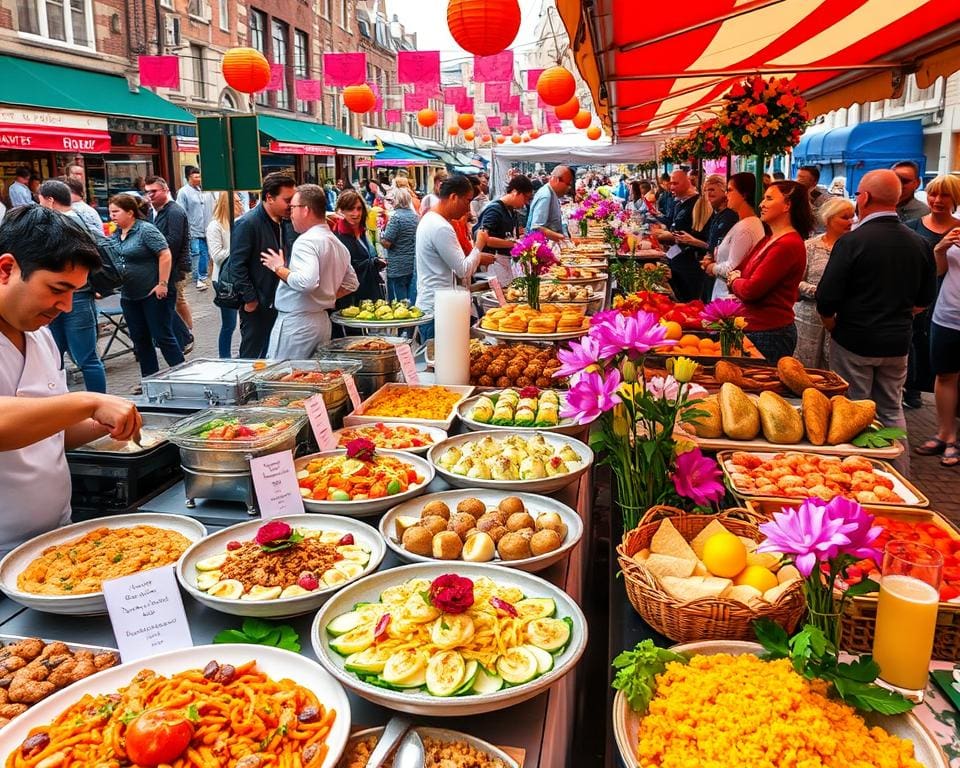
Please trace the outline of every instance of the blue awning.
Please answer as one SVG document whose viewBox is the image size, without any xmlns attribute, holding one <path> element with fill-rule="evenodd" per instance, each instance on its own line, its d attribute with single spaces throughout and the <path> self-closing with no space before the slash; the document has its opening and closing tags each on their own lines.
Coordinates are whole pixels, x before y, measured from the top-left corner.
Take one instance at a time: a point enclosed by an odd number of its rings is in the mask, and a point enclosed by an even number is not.
<svg viewBox="0 0 960 768">
<path fill-rule="evenodd" d="M 806 141 L 801 141 L 794 152 L 795 163 L 804 164 L 825 164 L 867 161 L 881 164 L 874 167 L 886 167 L 901 160 L 911 160 L 922 163 L 924 156 L 922 122 L 917 120 L 883 121 L 867 122 L 812 134 Z"/>
<path fill-rule="evenodd" d="M 399 167 L 407 166 L 436 164 L 436 158 L 429 153 L 410 148 L 386 144 L 384 149 L 376 154 L 373 161 L 374 166 Z"/>
</svg>

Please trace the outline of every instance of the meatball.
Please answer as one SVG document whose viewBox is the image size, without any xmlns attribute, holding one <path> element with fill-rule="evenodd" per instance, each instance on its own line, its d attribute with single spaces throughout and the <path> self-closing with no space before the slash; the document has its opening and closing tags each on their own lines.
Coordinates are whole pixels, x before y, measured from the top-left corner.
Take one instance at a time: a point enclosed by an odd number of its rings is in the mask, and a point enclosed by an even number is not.
<svg viewBox="0 0 960 768">
<path fill-rule="evenodd" d="M 434 500 L 427 503 L 422 509 L 420 515 L 422 519 L 430 516 L 438 516 L 448 520 L 450 516 L 450 510 L 447 504 L 439 500 Z"/>
<path fill-rule="evenodd" d="M 459 502 L 457 506 L 457 513 L 467 514 L 477 519 L 486 513 L 486 505 L 478 499 L 474 498 L 468 498 Z"/>
<path fill-rule="evenodd" d="M 421 518 L 419 525 L 428 529 L 431 534 L 436 534 L 447 529 L 448 525 L 448 522 L 445 518 L 438 515 L 430 515 L 425 517 Z"/>
<path fill-rule="evenodd" d="M 545 554 L 553 551 L 559 548 L 562 543 L 559 535 L 555 530 L 545 529 L 534 534 L 531 538 L 529 544 L 531 551 L 534 556 Z"/>
<path fill-rule="evenodd" d="M 500 510 L 508 516 L 520 512 L 526 512 L 525 507 L 522 500 L 518 497 L 514 496 L 506 497 L 499 502 L 498 509 Z"/>
<path fill-rule="evenodd" d="M 533 529 L 535 525 L 534 521 L 530 514 L 526 512 L 518 512 L 510 515 L 507 520 L 506 525 L 507 529 L 512 532 L 518 531 L 525 528 Z"/>
<path fill-rule="evenodd" d="M 503 537 L 509 533 L 508 529 L 502 525 L 498 525 L 485 531 L 495 543 L 498 543 Z"/>
<path fill-rule="evenodd" d="M 425 556 L 430 556 L 432 553 L 432 545 L 433 535 L 430 530 L 420 525 L 409 527 L 404 533 L 402 539 L 402 544 L 404 548 L 414 554 Z"/>
<path fill-rule="evenodd" d="M 476 527 L 476 519 L 471 515 L 464 513 L 456 513 L 451 518 L 447 527 L 451 531 L 457 534 L 461 540 L 465 540 L 469 532 Z"/>
<path fill-rule="evenodd" d="M 451 560 L 459 558 L 463 548 L 462 540 L 454 531 L 442 531 L 433 536 L 432 542 L 432 554 L 434 558 L 446 560 Z"/>
<path fill-rule="evenodd" d="M 487 531 L 498 526 L 503 526 L 504 520 L 498 513 L 486 513 L 479 518 L 476 523 L 476 526 L 479 531 Z"/>
<path fill-rule="evenodd" d="M 529 543 L 523 536 L 518 533 L 506 533 L 497 543 L 497 550 L 502 560 L 518 560 L 528 558 L 532 556 L 531 548 Z"/>
</svg>

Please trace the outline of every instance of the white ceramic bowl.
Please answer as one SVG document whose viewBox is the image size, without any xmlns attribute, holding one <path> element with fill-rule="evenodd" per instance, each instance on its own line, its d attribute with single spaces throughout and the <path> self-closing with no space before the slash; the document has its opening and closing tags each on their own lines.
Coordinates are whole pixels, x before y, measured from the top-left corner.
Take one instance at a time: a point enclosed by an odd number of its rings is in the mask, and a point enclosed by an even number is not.
<svg viewBox="0 0 960 768">
<path fill-rule="evenodd" d="M 432 716 L 464 716 L 499 710 L 525 701 L 541 693 L 573 669 L 583 653 L 587 640 L 586 620 L 578 605 L 561 589 L 534 575 L 493 565 L 439 562 L 403 566 L 369 576 L 346 587 L 325 604 L 316 617 L 311 628 L 311 642 L 321 664 L 345 686 L 363 698 L 392 710 Z M 328 647 L 330 638 L 325 629 L 328 622 L 342 613 L 350 611 L 357 602 L 375 602 L 386 588 L 417 578 L 432 580 L 451 571 L 460 576 L 474 579 L 486 577 L 501 585 L 518 587 L 528 597 L 547 597 L 555 600 L 558 617 L 569 616 L 573 623 L 572 637 L 569 644 L 557 658 L 552 670 L 527 683 L 503 689 L 491 694 L 436 697 L 423 692 L 407 692 L 390 690 L 366 683 L 343 669 L 344 659 Z"/>
<path fill-rule="evenodd" d="M 561 489 L 573 482 L 589 469 L 593 461 L 593 451 L 586 444 L 569 436 L 536 429 L 532 430 L 499 429 L 466 433 L 449 438 L 445 441 L 432 447 L 426 457 L 435 468 L 437 474 L 453 487 L 501 490 L 520 492 L 550 493 Z M 439 458 L 449 448 L 469 442 L 481 440 L 488 436 L 501 441 L 513 435 L 529 438 L 537 434 L 542 434 L 548 444 L 553 445 L 558 449 L 565 445 L 570 445 L 584 459 L 577 468 L 566 474 L 531 480 L 482 480 L 454 474 L 438 465 Z"/>
<path fill-rule="evenodd" d="M 310 514 L 296 514 L 275 518 L 295 528 L 307 528 L 353 535 L 356 543 L 370 549 L 370 558 L 361 575 L 332 587 L 322 587 L 307 595 L 259 601 L 220 598 L 212 596 L 196 587 L 196 563 L 203 559 L 225 552 L 227 542 L 234 540 L 244 542 L 254 538 L 257 531 L 266 521 L 259 519 L 238 524 L 214 533 L 190 547 L 177 563 L 176 572 L 179 583 L 198 602 L 223 613 L 239 616 L 265 618 L 287 618 L 315 611 L 333 594 L 347 584 L 377 570 L 385 554 L 384 541 L 371 526 L 348 517 Z"/>
<path fill-rule="evenodd" d="M 433 442 L 427 445 L 415 448 L 406 448 L 388 449 L 416 455 L 425 455 L 432 445 L 447 439 L 448 435 L 446 431 L 438 428 L 413 423 L 401 422 L 384 421 L 383 424 L 389 427 L 400 427 L 404 426 L 415 429 L 431 438 Z M 376 424 L 361 424 L 338 430 L 333 433 L 334 439 L 339 443 L 341 434 L 345 431 L 372 427 Z"/>
<path fill-rule="evenodd" d="M 321 768 L 335 768 L 350 735 L 351 717 L 349 702 L 342 685 L 315 662 L 298 654 L 271 647 L 240 644 L 221 644 L 200 646 L 163 653 L 108 669 L 77 682 L 41 701 L 0 729 L 0 755 L 7 756 L 18 750 L 31 729 L 51 723 L 56 717 L 86 694 L 94 695 L 111 693 L 129 685 L 136 674 L 146 668 L 166 677 L 190 669 L 202 669 L 212 660 L 237 666 L 255 659 L 259 669 L 276 681 L 288 678 L 312 691 L 323 705 L 336 711 L 336 718 L 326 741 L 328 751 Z"/>
<path fill-rule="evenodd" d="M 530 433 L 537 431 L 568 435 L 576 435 L 582 433 L 586 430 L 586 426 L 581 425 L 568 418 L 562 418 L 557 426 L 549 427 L 527 427 L 503 426 L 475 421 L 468 416 L 470 412 L 482 395 L 478 395 L 469 398 L 458 406 L 458 416 L 468 431 L 487 431 L 491 430 Z M 566 393 L 557 390 L 562 405 L 566 400 Z"/>
<path fill-rule="evenodd" d="M 582 519 L 573 509 L 552 498 L 534 494 L 509 494 L 502 491 L 468 489 L 433 493 L 401 504 L 385 513 L 381 519 L 379 527 L 380 533 L 387 545 L 399 558 L 408 562 L 448 563 L 455 568 L 462 560 L 441 560 L 412 553 L 404 548 L 396 536 L 395 519 L 400 516 L 419 517 L 421 509 L 431 501 L 437 500 L 445 502 L 453 512 L 460 501 L 470 498 L 477 498 L 486 504 L 488 508 L 495 507 L 506 496 L 515 495 L 523 501 L 525 507 L 534 517 L 545 512 L 557 512 L 568 529 L 566 538 L 558 549 L 546 554 L 518 560 L 503 560 L 498 557 L 489 563 L 528 572 L 542 571 L 565 557 L 578 544 L 583 532 Z"/>
<path fill-rule="evenodd" d="M 139 525 L 151 526 L 178 532 L 194 543 L 206 536 L 206 529 L 199 521 L 186 516 L 158 513 L 135 513 L 93 519 L 59 528 L 36 537 L 20 545 L 0 560 L 0 590 L 9 598 L 26 607 L 49 613 L 68 615 L 102 615 L 108 613 L 102 591 L 75 595 L 42 595 L 21 591 L 17 585 L 17 576 L 47 548 L 80 538 L 90 532 L 102 528 L 129 528 Z"/>
<path fill-rule="evenodd" d="M 880 726 L 889 733 L 913 742 L 916 759 L 926 768 L 949 768 L 948 760 L 936 740 L 913 713 L 891 716 L 869 713 L 862 716 L 869 727 Z M 618 691 L 614 700 L 612 716 L 614 736 L 623 766 L 627 768 L 638 768 L 637 756 L 640 727 L 643 715 L 630 709 L 623 691 Z M 669 649 L 684 656 L 725 654 L 738 655 L 763 653 L 761 644 L 750 641 L 698 641 L 673 646 Z"/>
<path fill-rule="evenodd" d="M 422 483 L 410 485 L 407 491 L 383 498 L 352 501 L 324 501 L 308 499 L 303 500 L 305 508 L 310 512 L 366 517 L 375 515 L 398 503 L 423 494 L 435 475 L 435 468 L 424 458 L 406 452 L 398 451 L 377 450 L 378 455 L 393 456 L 412 467 L 425 479 Z M 306 467 L 311 460 L 346 455 L 345 448 L 317 453 L 295 459 L 295 467 L 298 472 Z"/>
<path fill-rule="evenodd" d="M 452 730 L 422 726 L 416 726 L 412 729 L 422 738 L 444 743 L 462 742 L 493 759 L 500 760 L 506 768 L 521 768 L 515 760 L 502 750 L 486 741 L 468 734 Z M 349 750 L 350 745 L 375 735 L 378 741 L 383 732 L 384 727 L 375 727 L 356 732 L 351 735 L 345 753 Z M 343 764 L 340 768 L 347 768 Z"/>
</svg>

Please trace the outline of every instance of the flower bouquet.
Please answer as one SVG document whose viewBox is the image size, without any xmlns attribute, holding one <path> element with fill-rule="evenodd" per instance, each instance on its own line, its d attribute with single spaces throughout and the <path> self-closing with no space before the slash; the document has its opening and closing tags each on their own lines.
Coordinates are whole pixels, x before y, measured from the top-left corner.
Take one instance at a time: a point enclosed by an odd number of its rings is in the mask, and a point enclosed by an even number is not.
<svg viewBox="0 0 960 768">
<path fill-rule="evenodd" d="M 736 299 L 716 299 L 704 307 L 699 316 L 703 327 L 709 330 L 718 331 L 722 356 L 739 356 L 743 355 L 744 330 L 747 326 L 746 321 L 743 316 L 744 308 L 740 301 Z"/>
<path fill-rule="evenodd" d="M 730 152 L 741 155 L 773 156 L 798 144 L 801 135 L 810 118 L 805 101 L 796 88 L 790 87 L 787 78 L 765 78 L 756 75 L 734 85 L 723 98 L 724 103 L 718 119 L 717 130 L 728 138 Z"/>
<path fill-rule="evenodd" d="M 519 279 L 523 281 L 526 291 L 527 302 L 532 309 L 539 309 L 540 303 L 539 288 L 542 276 L 553 266 L 560 263 L 554 252 L 550 247 L 546 238 L 539 230 L 528 234 L 519 239 L 510 251 L 513 262 L 518 265 L 521 275 Z"/>
<path fill-rule="evenodd" d="M 571 384 L 561 416 L 585 425 L 596 420 L 599 426 L 590 443 L 598 452 L 600 463 L 609 465 L 614 474 L 625 530 L 632 530 L 645 510 L 659 504 L 708 506 L 726 495 L 718 465 L 695 448 L 684 451 L 673 436 L 676 422 L 692 422 L 706 414 L 695 407 L 706 391 L 691 382 L 697 365 L 684 357 L 675 361 L 673 376 L 645 378 L 644 359 L 650 351 L 667 348 L 676 343 L 666 338 L 667 327 L 660 325 L 655 315 L 642 311 L 628 316 L 613 310 L 593 315 L 587 336 L 557 353 L 562 367 L 553 375 L 571 378 Z"/>
<path fill-rule="evenodd" d="M 677 136 L 664 142 L 660 150 L 659 155 L 660 161 L 664 163 L 670 163 L 677 165 L 688 163 L 695 157 L 696 149 L 688 136 Z"/>
</svg>

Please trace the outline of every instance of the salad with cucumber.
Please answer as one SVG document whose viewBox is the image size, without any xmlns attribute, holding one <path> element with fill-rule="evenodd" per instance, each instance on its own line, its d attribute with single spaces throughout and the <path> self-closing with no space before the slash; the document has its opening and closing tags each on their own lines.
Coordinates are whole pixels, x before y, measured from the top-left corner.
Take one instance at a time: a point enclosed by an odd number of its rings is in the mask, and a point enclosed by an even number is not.
<svg viewBox="0 0 960 768">
<path fill-rule="evenodd" d="M 335 616 L 325 627 L 330 649 L 343 658 L 344 669 L 368 684 L 399 691 L 422 692 L 438 697 L 490 694 L 507 687 L 523 685 L 551 671 L 573 636 L 573 620 L 559 616 L 553 598 L 527 597 L 516 587 L 500 585 L 485 577 L 474 580 L 447 573 L 433 580 L 413 579 L 385 590 L 376 602 L 357 603 L 352 610 Z"/>
<path fill-rule="evenodd" d="M 253 423 L 241 424 L 239 417 L 219 418 L 210 420 L 196 429 L 192 435 L 204 440 L 217 441 L 230 441 L 251 440 L 263 438 L 272 434 L 281 433 L 288 429 L 293 422 L 289 420 L 277 419 Z"/>
</svg>

